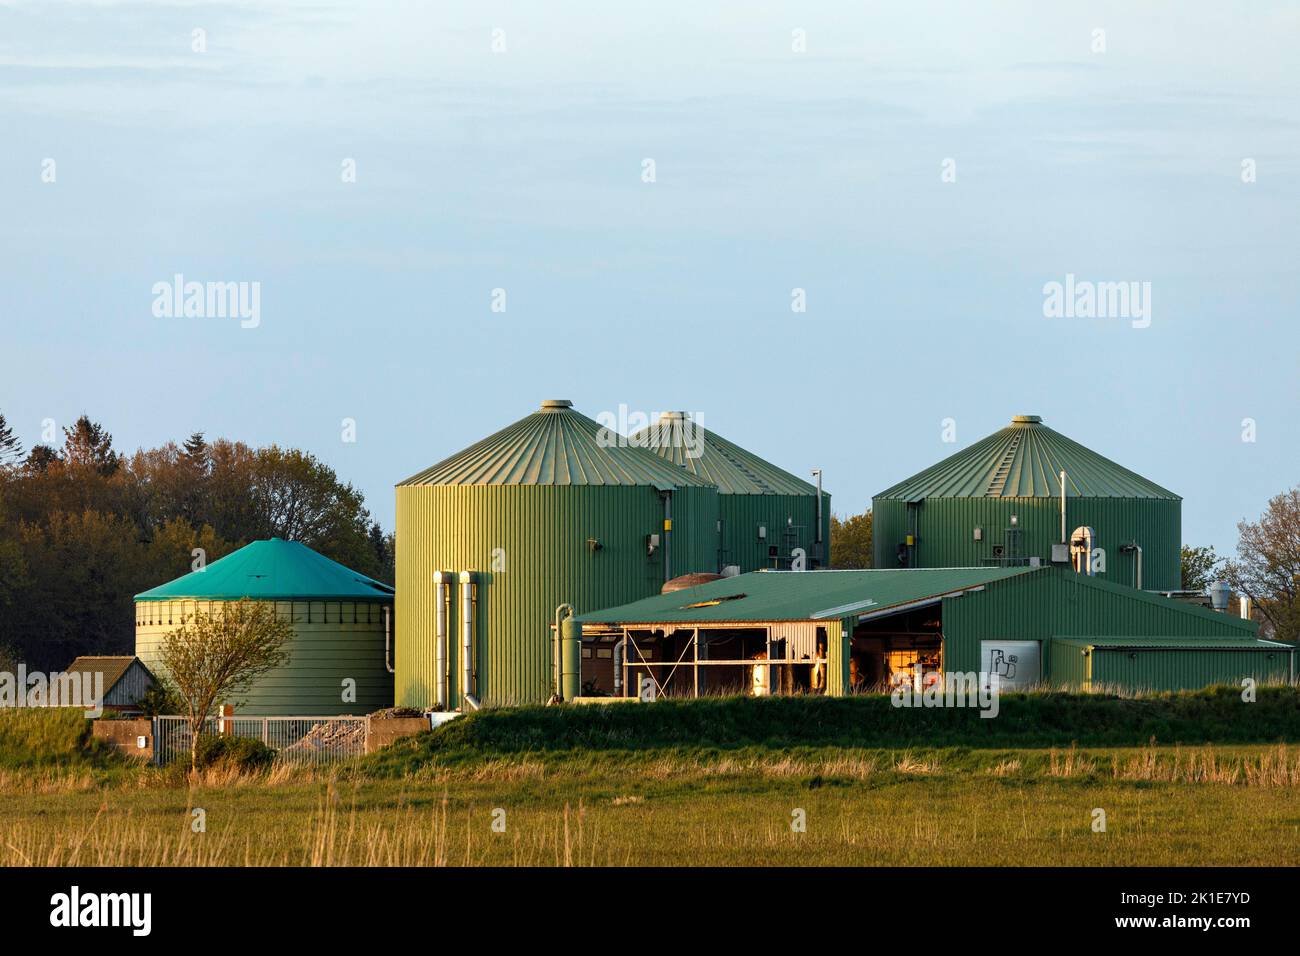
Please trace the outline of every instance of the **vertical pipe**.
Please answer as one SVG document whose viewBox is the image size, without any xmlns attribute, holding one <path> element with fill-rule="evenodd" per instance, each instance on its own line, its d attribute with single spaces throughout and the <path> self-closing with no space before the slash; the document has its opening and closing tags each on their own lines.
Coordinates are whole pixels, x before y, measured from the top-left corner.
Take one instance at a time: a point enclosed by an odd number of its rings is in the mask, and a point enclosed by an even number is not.
<svg viewBox="0 0 1300 956">
<path fill-rule="evenodd" d="M 822 469 L 814 469 L 812 473 L 816 478 L 816 506 L 815 557 L 819 565 L 824 564 L 823 555 L 823 508 Z"/>
<path fill-rule="evenodd" d="M 461 587 L 461 612 L 462 634 L 461 650 L 462 662 L 462 711 L 467 706 L 475 710 L 479 709 L 479 703 L 474 694 L 474 662 L 473 658 L 475 625 L 475 588 L 472 572 L 462 571 L 459 576 Z"/>
<path fill-rule="evenodd" d="M 563 688 L 562 677 L 563 673 L 562 656 L 563 651 L 562 642 L 562 625 L 564 620 L 573 615 L 573 606 L 567 603 L 562 603 L 556 607 L 554 618 L 553 665 L 553 674 L 554 684 L 553 693 L 556 698 L 563 699 Z"/>
<path fill-rule="evenodd" d="M 1060 483 L 1060 525 L 1061 543 L 1066 545 L 1067 541 L 1066 493 L 1066 472 L 1063 468 L 1059 473 Z"/>
<path fill-rule="evenodd" d="M 391 660 L 391 606 L 384 606 L 385 659 L 386 671 L 391 674 L 394 673 L 394 667 Z"/>
<path fill-rule="evenodd" d="M 435 643 L 435 668 L 436 706 L 441 711 L 449 710 L 448 651 L 448 631 L 451 594 L 451 572 L 438 571 L 434 573 L 436 612 Z"/>
<path fill-rule="evenodd" d="M 562 663 L 563 669 L 561 687 L 563 700 L 572 701 L 581 695 L 581 653 L 582 625 L 571 616 L 563 621 L 563 646 Z"/>
<path fill-rule="evenodd" d="M 671 568 L 672 538 L 672 489 L 661 491 L 664 507 L 663 527 L 664 537 L 663 547 L 664 555 L 664 580 L 669 581 L 672 576 Z"/>
<path fill-rule="evenodd" d="M 1135 573 L 1136 581 L 1135 588 L 1140 591 L 1142 588 L 1142 573 L 1143 551 L 1142 547 L 1135 542 L 1133 545 L 1136 553 L 1136 564 Z"/>
<path fill-rule="evenodd" d="M 623 675 L 623 666 L 625 650 L 625 638 L 620 638 L 615 644 L 613 650 L 613 667 L 614 671 L 613 684 L 613 697 L 624 697 L 623 688 L 624 684 Z"/>
</svg>

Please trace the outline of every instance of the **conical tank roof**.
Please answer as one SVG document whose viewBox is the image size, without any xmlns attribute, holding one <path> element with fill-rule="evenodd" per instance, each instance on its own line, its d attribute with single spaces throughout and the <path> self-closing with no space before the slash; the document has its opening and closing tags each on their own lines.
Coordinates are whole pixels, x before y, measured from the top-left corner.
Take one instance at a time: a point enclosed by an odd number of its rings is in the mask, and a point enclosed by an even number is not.
<svg viewBox="0 0 1300 956">
<path fill-rule="evenodd" d="M 569 400 L 556 399 L 545 401 L 536 412 L 398 484 L 402 486 L 449 485 L 652 486 L 663 490 L 685 486 L 712 487 L 712 483 L 674 466 L 644 448 L 634 447 L 625 437 L 574 410 Z"/>
<path fill-rule="evenodd" d="M 135 596 L 136 601 L 155 601 L 186 599 L 209 600 L 237 600 L 244 598 L 259 600 L 391 600 L 395 589 L 332 560 L 299 542 L 273 538 L 254 542 L 214 562 L 201 571 L 195 571 Z"/>
<path fill-rule="evenodd" d="M 1131 498 L 1179 500 L 1179 496 L 1044 425 L 1039 415 L 1016 415 L 1010 425 L 880 493 L 874 497 L 912 501 L 931 497 L 954 498 L 1000 498 L 1057 497 L 1060 493 L 1059 471 L 1066 470 L 1068 497 Z"/>
<path fill-rule="evenodd" d="M 665 412 L 656 423 L 631 435 L 632 442 L 648 448 L 662 458 L 679 466 L 691 474 L 717 486 L 720 494 L 764 495 L 771 494 L 816 496 L 816 487 L 696 423 L 684 412 Z"/>
</svg>

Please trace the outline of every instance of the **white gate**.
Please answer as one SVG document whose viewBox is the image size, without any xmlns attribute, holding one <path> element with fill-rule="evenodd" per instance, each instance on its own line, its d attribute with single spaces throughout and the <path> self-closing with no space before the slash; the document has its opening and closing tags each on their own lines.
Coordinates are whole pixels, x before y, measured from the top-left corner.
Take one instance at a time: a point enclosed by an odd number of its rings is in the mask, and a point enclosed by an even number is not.
<svg viewBox="0 0 1300 956">
<path fill-rule="evenodd" d="M 364 716 L 334 716 L 330 717 L 241 717 L 207 718 L 203 730 L 204 734 L 237 736 L 259 740 L 276 752 L 276 760 L 298 764 L 324 764 L 344 760 L 364 753 L 369 718 Z M 177 716 L 154 717 L 154 756 L 156 764 L 163 765 L 181 757 L 188 757 L 191 745 L 191 732 L 186 718 Z"/>
</svg>

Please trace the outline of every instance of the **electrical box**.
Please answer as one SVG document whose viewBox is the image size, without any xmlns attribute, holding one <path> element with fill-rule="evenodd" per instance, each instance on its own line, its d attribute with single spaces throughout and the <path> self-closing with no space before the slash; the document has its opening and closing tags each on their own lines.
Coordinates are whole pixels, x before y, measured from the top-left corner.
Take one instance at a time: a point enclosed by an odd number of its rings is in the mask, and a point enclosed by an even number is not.
<svg viewBox="0 0 1300 956">
<path fill-rule="evenodd" d="M 1052 563 L 1065 564 L 1070 562 L 1069 545 L 1062 543 L 1056 543 L 1051 545 L 1051 559 Z"/>
</svg>

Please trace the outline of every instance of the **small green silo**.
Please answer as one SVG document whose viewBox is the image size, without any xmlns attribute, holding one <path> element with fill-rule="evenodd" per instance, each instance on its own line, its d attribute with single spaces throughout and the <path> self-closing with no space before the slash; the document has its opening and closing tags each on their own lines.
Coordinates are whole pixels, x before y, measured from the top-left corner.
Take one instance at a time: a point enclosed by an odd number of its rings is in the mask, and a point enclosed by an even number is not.
<svg viewBox="0 0 1300 956">
<path fill-rule="evenodd" d="M 830 494 L 823 491 L 818 506 L 818 488 L 698 424 L 683 411 L 663 412 L 658 422 L 629 436 L 632 442 L 651 451 L 718 487 L 721 550 L 715 571 L 734 564 L 743 573 L 763 569 L 790 569 L 794 550 L 801 549 L 808 558 L 808 569 L 829 564 L 830 518 Z"/>
<path fill-rule="evenodd" d="M 399 706 L 459 708 L 466 685 L 480 705 L 543 703 L 556 691 L 560 676 L 555 624 L 558 607 L 568 603 L 578 614 L 657 594 L 664 581 L 678 573 L 713 568 L 717 560 L 718 492 L 711 483 L 680 469 L 577 412 L 568 400 L 548 400 L 534 413 L 397 485 L 396 491 L 396 696 Z"/>
<path fill-rule="evenodd" d="M 136 654 L 152 672 L 166 676 L 160 657 L 165 636 L 196 613 L 219 613 L 223 605 L 245 599 L 274 603 L 278 615 L 294 627 L 286 664 L 263 676 L 236 702 L 237 714 L 253 716 L 326 716 L 369 713 L 393 704 L 393 678 L 385 658 L 390 656 L 393 589 L 329 559 L 299 542 L 273 538 L 253 542 L 205 567 L 136 596 Z"/>
<path fill-rule="evenodd" d="M 873 498 L 875 567 L 973 567 L 1004 564 L 1048 563 L 1069 553 L 1077 529 L 1092 529 L 1091 548 L 1100 550 L 1105 569 L 1096 572 L 1111 581 L 1157 591 L 1176 591 L 1181 585 L 1181 497 L 1044 425 L 1038 415 L 1017 415 L 1008 426 L 878 494 Z M 1065 471 L 1065 494 L 1062 500 L 1060 472 Z"/>
</svg>

